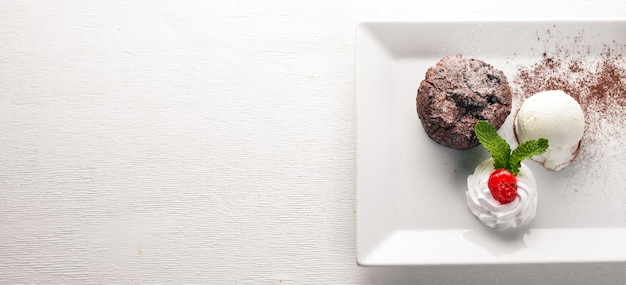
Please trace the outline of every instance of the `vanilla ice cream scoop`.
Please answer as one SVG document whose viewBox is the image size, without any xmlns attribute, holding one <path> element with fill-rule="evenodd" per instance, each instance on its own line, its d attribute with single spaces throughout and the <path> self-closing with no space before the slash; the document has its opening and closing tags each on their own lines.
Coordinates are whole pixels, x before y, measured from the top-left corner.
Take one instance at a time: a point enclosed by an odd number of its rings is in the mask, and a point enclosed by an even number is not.
<svg viewBox="0 0 626 285">
<path fill-rule="evenodd" d="M 548 169 L 556 171 L 560 170 L 565 167 L 573 160 L 577 153 L 583 135 L 585 124 L 584 114 L 582 108 L 571 96 L 560 90 L 553 90 L 538 93 L 525 100 L 518 112 L 515 119 L 514 126 L 516 136 L 519 143 L 529 140 L 544 138 L 548 140 L 549 148 L 543 154 L 533 157 L 532 159 L 542 164 Z"/>
</svg>

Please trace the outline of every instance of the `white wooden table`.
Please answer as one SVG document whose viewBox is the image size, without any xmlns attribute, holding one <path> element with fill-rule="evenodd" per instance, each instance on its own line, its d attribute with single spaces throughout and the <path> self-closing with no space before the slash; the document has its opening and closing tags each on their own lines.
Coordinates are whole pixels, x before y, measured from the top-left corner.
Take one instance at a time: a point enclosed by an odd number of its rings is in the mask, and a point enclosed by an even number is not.
<svg viewBox="0 0 626 285">
<path fill-rule="evenodd" d="M 0 284 L 503 284 L 621 284 L 626 282 L 626 264 L 586 264 L 379 268 L 361 268 L 355 264 L 355 23 L 370 20 L 444 20 L 626 18 L 626 1 L 514 1 L 299 1 L 266 1 L 0 1 L 0 225 Z"/>
</svg>

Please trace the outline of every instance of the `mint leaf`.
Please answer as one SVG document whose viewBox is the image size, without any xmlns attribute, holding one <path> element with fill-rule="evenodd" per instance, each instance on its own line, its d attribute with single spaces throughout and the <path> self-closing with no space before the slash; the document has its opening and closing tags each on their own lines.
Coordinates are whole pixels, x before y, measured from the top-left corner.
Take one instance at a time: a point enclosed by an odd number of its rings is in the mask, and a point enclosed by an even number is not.
<svg viewBox="0 0 626 285">
<path fill-rule="evenodd" d="M 517 175 L 519 172 L 521 165 L 521 161 L 527 158 L 541 154 L 546 151 L 549 146 L 547 139 L 539 138 L 541 139 L 526 141 L 518 146 L 515 150 L 511 153 L 508 167 L 512 174 Z"/>
<path fill-rule="evenodd" d="M 504 139 L 499 136 L 494 126 L 488 122 L 483 120 L 479 120 L 475 127 L 475 132 L 478 139 L 481 144 L 486 148 L 493 158 L 494 162 L 494 169 L 504 168 L 508 168 L 511 151 L 510 146 Z"/>
<path fill-rule="evenodd" d="M 519 173 L 521 166 L 521 161 L 528 158 L 538 155 L 546 151 L 549 145 L 547 140 L 543 138 L 527 141 L 519 145 L 516 149 L 511 152 L 510 145 L 502 138 L 498 134 L 494 126 L 488 122 L 480 119 L 475 126 L 475 132 L 479 141 L 489 152 L 493 158 L 494 162 L 494 168 L 497 169 L 504 168 L 510 171 L 513 175 L 517 175 Z"/>
</svg>

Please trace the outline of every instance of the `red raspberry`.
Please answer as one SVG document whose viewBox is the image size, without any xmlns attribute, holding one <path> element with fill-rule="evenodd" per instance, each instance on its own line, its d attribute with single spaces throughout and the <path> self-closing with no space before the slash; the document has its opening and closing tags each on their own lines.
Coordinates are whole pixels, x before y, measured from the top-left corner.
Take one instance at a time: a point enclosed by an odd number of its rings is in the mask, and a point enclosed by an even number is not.
<svg viewBox="0 0 626 285">
<path fill-rule="evenodd" d="M 501 168 L 496 170 L 492 172 L 488 180 L 488 186 L 490 190 L 492 195 L 496 200 L 502 204 L 506 204 L 514 201 L 517 196 L 517 189 L 518 189 L 516 176 L 506 169 Z"/>
</svg>

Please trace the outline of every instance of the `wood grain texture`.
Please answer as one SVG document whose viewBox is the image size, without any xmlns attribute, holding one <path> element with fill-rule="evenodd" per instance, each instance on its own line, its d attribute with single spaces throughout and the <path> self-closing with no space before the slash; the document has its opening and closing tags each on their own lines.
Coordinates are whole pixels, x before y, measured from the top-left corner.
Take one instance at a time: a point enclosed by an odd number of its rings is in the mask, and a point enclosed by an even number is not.
<svg viewBox="0 0 626 285">
<path fill-rule="evenodd" d="M 617 284 L 626 282 L 625 264 L 576 264 L 473 267 L 359 268 L 355 262 L 355 23 L 364 20 L 499 19 L 547 18 L 558 7 L 560 17 L 625 17 L 626 6 L 618 1 L 539 1 L 514 3 L 454 1 L 311 1 L 299 3 L 280 0 L 259 2 L 245 1 L 98 1 L 1 1 L 0 6 L 0 155 L 0 284 L 444 284 L 499 283 L 503 274 L 511 277 L 511 284 L 543 283 L 558 284 Z"/>
</svg>

